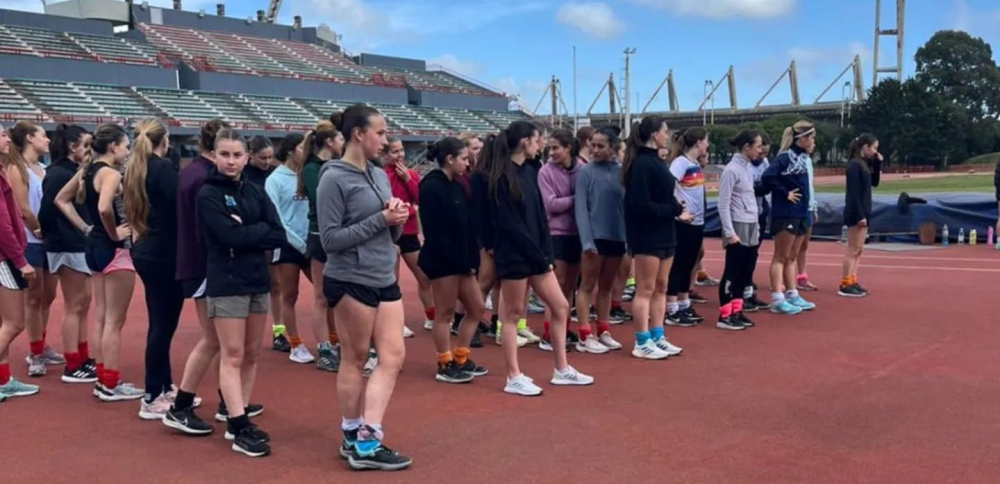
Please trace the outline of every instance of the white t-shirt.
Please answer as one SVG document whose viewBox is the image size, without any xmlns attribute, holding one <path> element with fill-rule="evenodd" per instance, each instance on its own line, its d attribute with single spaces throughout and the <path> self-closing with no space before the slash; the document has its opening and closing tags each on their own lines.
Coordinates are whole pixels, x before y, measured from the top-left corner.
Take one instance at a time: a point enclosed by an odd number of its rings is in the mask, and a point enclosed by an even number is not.
<svg viewBox="0 0 1000 484">
<path fill-rule="evenodd" d="M 700 164 L 683 156 L 679 156 L 670 163 L 670 171 L 677 180 L 675 194 L 680 201 L 684 202 L 686 211 L 693 215 L 692 225 L 704 225 L 705 205 L 705 197 L 704 176 Z"/>
</svg>

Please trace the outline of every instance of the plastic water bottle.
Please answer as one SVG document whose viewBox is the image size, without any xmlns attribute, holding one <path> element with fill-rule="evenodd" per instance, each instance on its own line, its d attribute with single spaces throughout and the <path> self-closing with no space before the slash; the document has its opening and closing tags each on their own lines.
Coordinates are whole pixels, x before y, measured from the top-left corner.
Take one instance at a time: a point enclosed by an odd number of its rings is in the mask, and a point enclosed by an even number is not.
<svg viewBox="0 0 1000 484">
<path fill-rule="evenodd" d="M 843 225 L 842 228 L 840 242 L 843 243 L 841 244 L 846 243 L 847 239 L 848 231 L 848 227 L 845 225 Z"/>
<path fill-rule="evenodd" d="M 969 237 L 969 244 L 972 245 L 977 245 L 977 230 L 973 228 L 970 232 Z"/>
<path fill-rule="evenodd" d="M 947 224 L 946 223 L 943 227 L 942 232 L 942 246 L 948 247 L 949 243 L 949 229 Z"/>
<path fill-rule="evenodd" d="M 994 245 L 994 230 L 992 226 L 987 227 L 987 245 L 992 246 Z"/>
<path fill-rule="evenodd" d="M 965 236 L 964 227 L 961 227 L 958 236 L 957 243 L 962 246 L 965 242 Z"/>
</svg>

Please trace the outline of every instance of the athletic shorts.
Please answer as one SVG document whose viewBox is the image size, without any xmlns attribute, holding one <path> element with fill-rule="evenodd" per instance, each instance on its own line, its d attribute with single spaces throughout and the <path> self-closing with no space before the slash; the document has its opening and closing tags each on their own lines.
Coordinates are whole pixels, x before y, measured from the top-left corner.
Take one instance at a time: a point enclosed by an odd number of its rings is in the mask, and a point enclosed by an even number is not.
<svg viewBox="0 0 1000 484">
<path fill-rule="evenodd" d="M 617 241 L 600 239 L 596 239 L 594 242 L 598 255 L 605 257 L 623 257 L 626 253 L 626 243 L 623 241 Z"/>
<path fill-rule="evenodd" d="M 307 237 L 307 247 L 306 256 L 311 260 L 315 260 L 324 264 L 327 262 L 327 255 L 322 246 L 320 239 L 319 234 L 310 233 Z"/>
<path fill-rule="evenodd" d="M 279 248 L 274 250 L 271 261 L 272 265 L 291 264 L 297 265 L 304 270 L 309 270 L 310 266 L 310 260 L 303 254 L 288 244 L 284 244 Z"/>
<path fill-rule="evenodd" d="M 349 296 L 367 307 L 377 308 L 381 302 L 394 302 L 402 299 L 401 290 L 397 282 L 385 287 L 376 288 L 360 284 L 339 281 L 323 276 L 323 293 L 330 308 L 334 308 L 345 296 Z"/>
<path fill-rule="evenodd" d="M 88 266 L 86 256 L 84 252 L 48 252 L 46 256 L 50 273 L 56 274 L 60 268 L 65 267 L 88 276 L 93 273 Z"/>
<path fill-rule="evenodd" d="M 395 243 L 399 248 L 401 254 L 406 254 L 421 251 L 421 244 L 417 235 L 410 235 L 401 235 Z"/>
<path fill-rule="evenodd" d="M 25 249 L 24 255 L 28 263 L 33 267 L 48 271 L 49 267 L 48 259 L 45 252 L 43 244 L 38 243 L 28 243 Z"/>
<path fill-rule="evenodd" d="M 10 260 L 0 261 L 0 286 L 6 289 L 16 291 L 24 290 L 28 287 L 28 283 L 24 278 L 20 270 L 15 267 Z"/>
<path fill-rule="evenodd" d="M 668 249 L 647 249 L 639 251 L 632 251 L 628 254 L 634 258 L 638 256 L 649 256 L 654 257 L 658 259 L 663 260 L 673 257 L 675 252 L 673 248 Z"/>
<path fill-rule="evenodd" d="M 207 313 L 209 318 L 237 318 L 244 319 L 248 317 L 251 313 L 256 314 L 267 313 L 269 309 L 269 298 L 267 293 L 259 293 L 261 294 L 227 296 L 217 297 L 207 297 Z"/>
<path fill-rule="evenodd" d="M 797 236 L 803 235 L 809 230 L 808 219 L 804 217 L 805 218 L 772 218 L 771 231 L 772 235 L 776 236 L 782 232 L 787 232 Z"/>
<path fill-rule="evenodd" d="M 127 249 L 112 247 L 88 247 L 85 253 L 88 268 L 94 273 L 105 275 L 120 271 L 135 271 L 131 256 Z"/>
<path fill-rule="evenodd" d="M 581 260 L 581 255 L 583 250 L 579 235 L 554 235 L 550 238 L 552 239 L 554 259 L 569 264 L 578 264 Z"/>
<path fill-rule="evenodd" d="M 205 298 L 205 291 L 207 279 L 185 279 L 180 281 L 182 286 L 183 294 L 186 299 L 194 299 L 196 300 Z"/>
</svg>

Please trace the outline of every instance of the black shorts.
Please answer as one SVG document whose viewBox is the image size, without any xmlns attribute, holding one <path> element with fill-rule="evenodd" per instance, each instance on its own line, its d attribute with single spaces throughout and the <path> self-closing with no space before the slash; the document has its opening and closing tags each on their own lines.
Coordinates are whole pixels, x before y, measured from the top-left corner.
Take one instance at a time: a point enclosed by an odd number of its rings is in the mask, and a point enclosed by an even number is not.
<svg viewBox="0 0 1000 484">
<path fill-rule="evenodd" d="M 626 243 L 623 241 L 616 241 L 600 239 L 595 239 L 594 242 L 598 255 L 605 257 L 623 257 L 626 253 Z"/>
<path fill-rule="evenodd" d="M 856 214 L 844 214 L 844 224 L 848 227 L 853 227 L 857 226 L 859 222 L 863 219 L 867 219 L 868 217 L 862 215 Z"/>
<path fill-rule="evenodd" d="M 509 280 L 522 280 L 545 273 L 547 271 L 539 271 L 530 267 L 529 265 L 517 263 L 519 264 L 496 264 L 495 267 L 496 277 L 498 281 Z"/>
<path fill-rule="evenodd" d="M 40 243 L 29 243 L 26 247 L 24 253 L 25 258 L 30 265 L 35 268 L 40 268 L 45 271 L 48 272 L 49 267 L 48 258 L 43 245 Z"/>
<path fill-rule="evenodd" d="M 334 308 L 347 295 L 366 306 L 377 308 L 380 303 L 398 301 L 402 299 L 401 290 L 397 282 L 381 288 L 375 288 L 359 284 L 335 280 L 324 275 L 323 280 L 323 293 L 330 308 Z"/>
<path fill-rule="evenodd" d="M 327 255 L 323 248 L 318 234 L 310 233 L 307 237 L 307 246 L 306 255 L 308 259 L 315 260 L 324 264 L 327 262 Z"/>
<path fill-rule="evenodd" d="M 782 232 L 787 232 L 797 236 L 804 235 L 810 227 L 808 223 L 808 218 L 802 217 L 804 218 L 772 218 L 771 227 L 771 234 L 776 236 Z"/>
<path fill-rule="evenodd" d="M 421 251 L 421 244 L 417 235 L 410 235 L 401 235 L 395 243 L 399 248 L 401 254 L 406 254 Z"/>
<path fill-rule="evenodd" d="M 291 264 L 297 265 L 304 270 L 309 270 L 310 266 L 310 261 L 306 256 L 290 245 L 286 243 L 281 247 L 273 252 L 277 256 L 272 258 L 272 265 Z"/>
<path fill-rule="evenodd" d="M 14 291 L 20 291 L 28 288 L 28 283 L 24 278 L 20 270 L 15 267 L 12 262 L 8 260 L 0 261 L 0 287 Z"/>
<path fill-rule="evenodd" d="M 672 248 L 668 249 L 650 249 L 634 250 L 630 250 L 629 255 L 634 258 L 638 256 L 649 256 L 657 258 L 663 260 L 673 257 L 675 250 Z"/>
<path fill-rule="evenodd" d="M 564 262 L 568 264 L 577 264 L 581 262 L 582 246 L 579 235 L 552 235 L 553 254 L 555 260 Z"/>
<path fill-rule="evenodd" d="M 200 279 L 185 279 L 180 281 L 183 293 L 184 299 L 194 299 L 196 300 L 205 298 L 205 292 L 204 288 L 206 279 L 202 278 Z"/>
</svg>

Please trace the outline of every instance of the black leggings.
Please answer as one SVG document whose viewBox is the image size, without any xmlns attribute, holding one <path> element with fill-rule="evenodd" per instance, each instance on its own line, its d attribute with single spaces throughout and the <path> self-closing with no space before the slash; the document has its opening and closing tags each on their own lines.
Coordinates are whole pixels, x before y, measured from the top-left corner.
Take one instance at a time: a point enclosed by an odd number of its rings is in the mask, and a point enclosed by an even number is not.
<svg viewBox="0 0 1000 484">
<path fill-rule="evenodd" d="M 173 262 L 155 261 L 136 259 L 133 262 L 136 270 L 143 283 L 149 323 L 147 335 L 145 358 L 145 390 L 150 400 L 171 389 L 172 381 L 170 358 L 170 349 L 173 337 L 177 328 L 184 301 L 184 295 L 181 283 L 174 278 L 175 271 Z"/>
<path fill-rule="evenodd" d="M 724 270 L 719 287 L 720 304 L 725 305 L 735 299 L 742 299 L 745 288 L 751 285 L 759 246 L 749 247 L 739 244 L 726 246 Z"/>
<path fill-rule="evenodd" d="M 691 279 L 703 243 L 704 225 L 693 225 L 681 222 L 675 222 L 677 243 L 673 261 L 668 277 L 667 296 L 676 296 L 681 293 L 688 293 L 690 289 Z"/>
<path fill-rule="evenodd" d="M 750 272 L 750 278 L 748 282 L 745 287 L 752 292 L 753 290 L 753 274 L 755 271 L 759 256 L 760 244 L 751 248 L 752 249 L 751 260 L 749 264 Z"/>
</svg>

